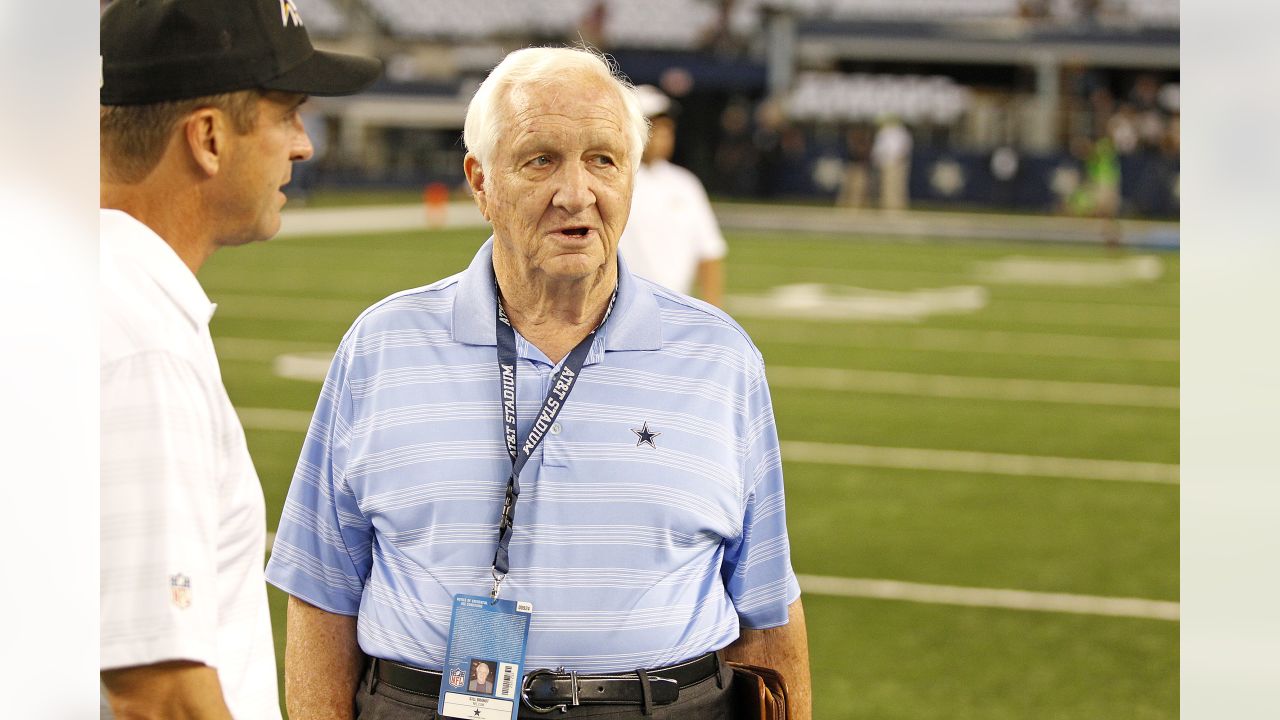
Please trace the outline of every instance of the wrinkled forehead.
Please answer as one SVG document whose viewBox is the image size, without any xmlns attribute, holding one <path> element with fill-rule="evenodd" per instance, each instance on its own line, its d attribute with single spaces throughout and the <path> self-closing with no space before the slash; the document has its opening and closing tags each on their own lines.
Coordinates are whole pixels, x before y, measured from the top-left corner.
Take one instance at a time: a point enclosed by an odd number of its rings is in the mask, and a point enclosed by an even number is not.
<svg viewBox="0 0 1280 720">
<path fill-rule="evenodd" d="M 499 138 L 500 144 L 507 146 L 525 136 L 550 131 L 574 130 L 591 136 L 598 140 L 612 140 L 625 148 L 628 144 L 626 107 L 619 87 L 614 83 L 595 76 L 580 73 L 549 81 L 524 83 L 510 87 L 504 99 L 504 120 Z"/>
</svg>

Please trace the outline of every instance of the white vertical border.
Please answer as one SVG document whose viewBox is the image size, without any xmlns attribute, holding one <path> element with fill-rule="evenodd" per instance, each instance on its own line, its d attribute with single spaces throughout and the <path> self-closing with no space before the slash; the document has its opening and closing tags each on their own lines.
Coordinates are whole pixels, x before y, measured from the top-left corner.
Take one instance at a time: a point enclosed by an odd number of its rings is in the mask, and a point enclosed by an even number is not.
<svg viewBox="0 0 1280 720">
<path fill-rule="evenodd" d="M 1280 90 L 1279 5 L 1241 0 L 1188 0 L 1181 4 L 1183 141 L 1182 150 L 1182 578 L 1182 718 L 1280 718 L 1280 603 L 1280 461 L 1280 292 Z"/>
<path fill-rule="evenodd" d="M 97 250 L 97 6 L 90 2 L 4 2 L 0 4 L 0 72 L 4 73 L 0 115 L 0 362 L 0 398 L 4 403 L 0 436 L 7 582 L 2 601 L 6 635 L 0 646 L 0 667 L 7 689 L 3 714 L 13 717 L 68 718 L 98 717 L 98 493 Z"/>
</svg>

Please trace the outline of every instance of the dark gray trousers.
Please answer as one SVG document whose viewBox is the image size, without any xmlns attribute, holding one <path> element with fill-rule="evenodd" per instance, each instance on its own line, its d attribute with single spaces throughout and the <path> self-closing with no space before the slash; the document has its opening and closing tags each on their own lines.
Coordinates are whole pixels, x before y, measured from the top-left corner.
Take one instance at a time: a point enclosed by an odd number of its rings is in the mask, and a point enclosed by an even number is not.
<svg viewBox="0 0 1280 720">
<path fill-rule="evenodd" d="M 641 705 L 584 705 L 569 708 L 567 712 L 539 714 L 522 704 L 519 719 L 578 718 L 599 718 L 611 720 L 626 720 L 632 718 L 647 720 L 733 720 L 730 686 L 733 677 L 731 667 L 721 665 L 721 688 L 713 677 L 681 690 L 676 702 L 663 706 L 652 706 L 650 716 L 643 715 Z M 438 697 L 410 693 L 379 682 L 374 693 L 369 693 L 371 671 L 366 671 L 356 694 L 355 703 L 358 720 L 437 720 Z"/>
</svg>

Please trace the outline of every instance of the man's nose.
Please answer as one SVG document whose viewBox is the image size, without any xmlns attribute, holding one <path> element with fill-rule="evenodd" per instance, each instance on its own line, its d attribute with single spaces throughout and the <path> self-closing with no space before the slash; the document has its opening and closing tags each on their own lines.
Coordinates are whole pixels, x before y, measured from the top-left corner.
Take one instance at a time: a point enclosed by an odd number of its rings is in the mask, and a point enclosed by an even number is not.
<svg viewBox="0 0 1280 720">
<path fill-rule="evenodd" d="M 580 163 L 575 163 L 566 164 L 558 177 L 558 186 L 553 201 L 554 205 L 564 210 L 572 216 L 592 206 L 595 202 L 595 196 L 592 187 L 592 174 Z"/>
<path fill-rule="evenodd" d="M 295 127 L 296 131 L 293 144 L 290 150 L 290 161 L 305 161 L 311 159 L 314 154 L 314 148 L 300 118 L 295 119 Z"/>
</svg>

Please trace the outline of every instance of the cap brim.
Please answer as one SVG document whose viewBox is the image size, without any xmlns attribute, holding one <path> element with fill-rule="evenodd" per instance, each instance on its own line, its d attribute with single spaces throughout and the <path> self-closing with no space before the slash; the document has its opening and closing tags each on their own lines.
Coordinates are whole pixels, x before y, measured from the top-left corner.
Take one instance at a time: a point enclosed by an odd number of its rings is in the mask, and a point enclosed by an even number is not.
<svg viewBox="0 0 1280 720">
<path fill-rule="evenodd" d="M 299 93 L 318 96 L 339 96 L 355 94 L 369 87 L 381 75 L 383 63 L 380 59 L 317 50 L 308 59 L 286 72 L 261 84 L 264 89 Z"/>
</svg>

